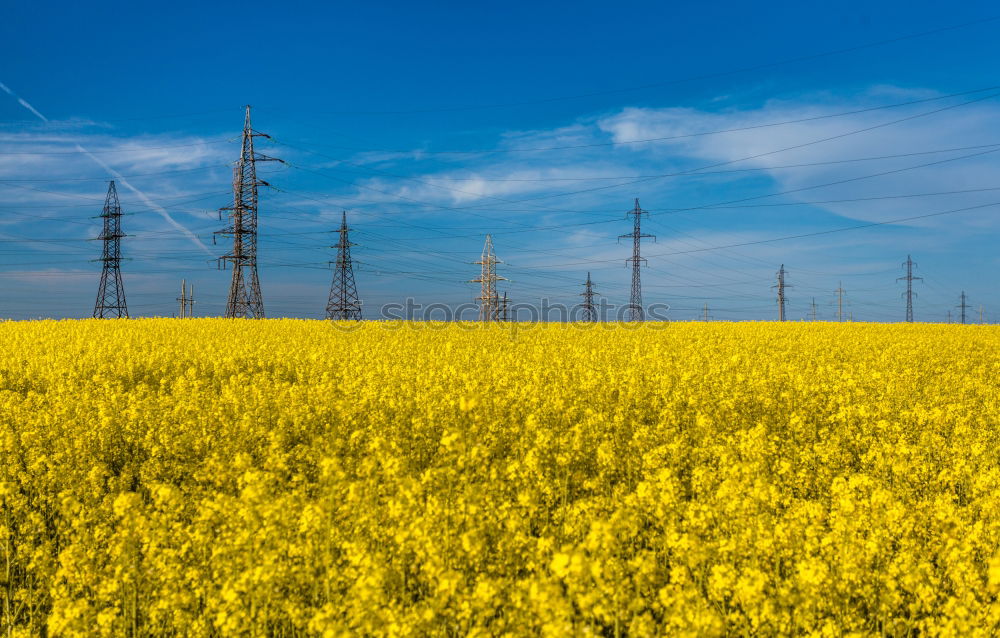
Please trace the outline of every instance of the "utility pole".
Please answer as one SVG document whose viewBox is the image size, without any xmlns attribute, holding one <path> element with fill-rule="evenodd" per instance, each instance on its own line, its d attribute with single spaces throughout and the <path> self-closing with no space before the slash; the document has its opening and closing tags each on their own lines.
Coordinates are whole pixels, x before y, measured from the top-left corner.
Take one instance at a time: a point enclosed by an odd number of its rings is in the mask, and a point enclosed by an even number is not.
<svg viewBox="0 0 1000 638">
<path fill-rule="evenodd" d="M 960 316 L 960 323 L 964 325 L 966 322 L 966 310 L 968 306 L 966 292 L 962 291 L 960 296 L 961 302 L 957 307 L 961 309 Z"/>
<path fill-rule="evenodd" d="M 220 218 L 223 211 L 227 211 L 230 219 L 229 225 L 214 234 L 233 237 L 233 247 L 231 252 L 219 258 L 220 265 L 224 268 L 227 262 L 232 262 L 233 274 L 225 314 L 226 318 L 265 318 L 257 267 L 258 192 L 258 186 L 268 186 L 267 182 L 257 179 L 255 164 L 259 161 L 283 161 L 254 152 L 253 137 L 270 137 L 251 128 L 250 108 L 249 104 L 246 108 L 240 159 L 235 164 L 233 181 L 234 201 L 233 206 L 220 209 Z"/>
<path fill-rule="evenodd" d="M 631 238 L 633 242 L 633 252 L 632 257 L 626 260 L 626 265 L 631 264 L 632 268 L 632 278 L 629 308 L 630 312 L 629 321 L 644 321 L 644 311 L 642 303 L 640 272 L 641 263 L 646 261 L 640 254 L 641 238 L 651 238 L 655 240 L 655 236 L 641 232 L 641 216 L 648 213 L 640 208 L 638 198 L 635 198 L 634 209 L 626 213 L 626 218 L 633 215 L 633 229 L 632 233 L 619 236 L 619 241 L 624 238 Z"/>
<path fill-rule="evenodd" d="M 473 263 L 481 266 L 481 273 L 479 277 L 470 281 L 481 284 L 481 293 L 478 299 L 480 307 L 479 320 L 483 322 L 496 321 L 500 319 L 500 305 L 495 282 L 507 279 L 496 274 L 496 265 L 502 262 L 494 255 L 491 235 L 487 235 L 480 260 Z"/>
<path fill-rule="evenodd" d="M 100 260 L 103 265 L 93 316 L 95 318 L 129 318 L 120 268 L 121 254 L 120 240 L 125 236 L 121 229 L 121 220 L 122 214 L 115 183 L 112 179 L 109 184 L 103 211 L 100 216 L 103 220 L 103 229 L 98 239 L 103 241 L 103 251 Z"/>
<path fill-rule="evenodd" d="M 843 297 L 846 291 L 842 287 L 842 282 L 838 282 L 838 289 L 834 292 L 837 294 L 838 302 L 838 309 L 837 313 L 838 317 L 838 322 L 843 322 Z"/>
<path fill-rule="evenodd" d="M 182 280 L 182 289 L 180 297 L 176 299 L 180 304 L 180 311 L 179 318 L 188 318 L 193 317 L 194 295 L 194 286 L 192 285 L 190 289 L 190 294 L 188 294 L 188 290 L 186 286 L 186 280 Z"/>
<path fill-rule="evenodd" d="M 580 294 L 584 299 L 582 306 L 583 311 L 581 320 L 585 322 L 594 322 L 598 321 L 598 314 L 593 301 L 596 292 L 593 288 L 593 284 L 590 272 L 588 272 L 587 279 L 584 285 L 585 289 L 583 293 Z"/>
<path fill-rule="evenodd" d="M 342 224 L 338 232 L 338 243 L 333 247 L 337 249 L 336 256 L 335 267 L 326 309 L 327 319 L 334 320 L 361 320 L 361 303 L 358 297 L 353 270 L 353 264 L 349 247 L 356 245 L 349 241 L 349 229 L 346 223 L 346 211 L 342 211 Z"/>
<path fill-rule="evenodd" d="M 785 287 L 793 287 L 785 283 L 785 276 L 786 272 L 782 263 L 777 274 L 777 284 L 771 288 L 777 288 L 777 299 L 779 315 L 779 321 L 785 321 L 785 305 L 786 301 L 785 292 Z"/>
<path fill-rule="evenodd" d="M 817 321 L 817 308 L 814 296 L 811 301 L 811 305 L 810 320 L 814 322 Z"/>
<path fill-rule="evenodd" d="M 912 291 L 912 282 L 915 280 L 922 280 L 922 277 L 914 277 L 912 273 L 914 264 L 909 254 L 906 261 L 902 265 L 906 270 L 906 276 L 900 277 L 895 281 L 905 280 L 907 284 L 906 292 L 902 294 L 906 300 L 906 322 L 913 322 L 913 312 L 912 297 L 917 294 Z"/>
</svg>

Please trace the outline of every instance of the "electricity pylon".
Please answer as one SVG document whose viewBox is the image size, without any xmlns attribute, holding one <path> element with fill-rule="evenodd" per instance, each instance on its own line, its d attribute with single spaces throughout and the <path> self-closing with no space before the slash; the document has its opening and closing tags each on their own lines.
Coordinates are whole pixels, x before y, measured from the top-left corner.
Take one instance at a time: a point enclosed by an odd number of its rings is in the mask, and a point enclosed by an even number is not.
<svg viewBox="0 0 1000 638">
<path fill-rule="evenodd" d="M 496 274 L 496 265 L 502 262 L 494 255 L 491 235 L 487 235 L 480 261 L 472 262 L 481 266 L 481 275 L 470 282 L 481 284 L 481 293 L 478 299 L 480 308 L 479 313 L 479 321 L 488 322 L 500 320 L 501 316 L 500 302 L 496 288 L 497 281 L 505 280 L 505 278 Z"/>
<path fill-rule="evenodd" d="M 703 315 L 702 320 L 706 322 L 708 322 L 713 318 L 709 313 L 709 308 L 707 303 L 705 303 L 703 309 Z"/>
<path fill-rule="evenodd" d="M 909 254 L 907 260 L 901 265 L 906 268 L 906 276 L 897 278 L 897 281 L 904 280 L 908 283 L 906 291 L 903 295 L 906 300 L 906 322 L 913 322 L 913 312 L 912 297 L 917 294 L 912 291 L 912 282 L 915 280 L 922 280 L 922 277 L 914 277 L 912 273 L 913 268 L 916 264 L 912 260 Z"/>
<path fill-rule="evenodd" d="M 814 322 L 817 321 L 817 308 L 814 296 L 811 301 L 810 320 Z"/>
<path fill-rule="evenodd" d="M 120 240 L 125 236 L 121 229 L 121 220 L 122 214 L 115 183 L 112 179 L 109 184 L 103 211 L 100 216 L 103 220 L 103 229 L 98 239 L 103 240 L 103 250 L 101 259 L 103 266 L 93 316 L 97 318 L 128 318 L 128 314 L 122 277 L 120 269 L 121 253 Z"/>
<path fill-rule="evenodd" d="M 584 298 L 582 305 L 583 312 L 581 319 L 584 322 L 594 322 L 598 321 L 598 315 L 597 310 L 594 305 L 593 299 L 596 292 L 593 288 L 593 284 L 590 273 L 588 271 L 587 279 L 584 285 L 585 289 L 580 295 Z"/>
<path fill-rule="evenodd" d="M 962 291 L 960 297 L 961 301 L 957 308 L 960 308 L 960 324 L 966 324 L 966 309 L 968 308 L 966 292 Z"/>
<path fill-rule="evenodd" d="M 626 260 L 626 265 L 631 264 L 632 268 L 632 276 L 629 308 L 630 312 L 629 321 L 644 321 L 644 311 L 642 303 L 640 272 L 640 264 L 647 261 L 640 255 L 641 238 L 651 238 L 655 239 L 655 235 L 641 233 L 641 216 L 648 213 L 640 208 L 638 198 L 635 198 L 634 209 L 626 213 L 626 218 L 633 215 L 633 229 L 632 233 L 619 236 L 619 241 L 624 238 L 631 238 L 633 242 L 633 250 L 632 257 Z"/>
<path fill-rule="evenodd" d="M 786 301 L 785 292 L 785 288 L 792 286 L 785 283 L 785 276 L 786 272 L 782 263 L 777 274 L 777 284 L 771 288 L 777 288 L 777 300 L 779 315 L 779 321 L 785 321 L 785 307 Z"/>
<path fill-rule="evenodd" d="M 843 322 L 843 297 L 846 292 L 842 287 L 842 282 L 838 282 L 838 289 L 834 291 L 837 295 L 838 303 L 838 309 L 837 314 L 838 318 L 838 322 Z"/>
<path fill-rule="evenodd" d="M 346 223 L 346 211 L 343 211 L 338 241 L 334 247 L 337 249 L 335 267 L 326 309 L 327 318 L 333 320 L 361 320 L 361 303 L 358 297 L 353 270 L 353 264 L 349 247 L 356 245 L 349 241 L 349 229 Z"/>
<path fill-rule="evenodd" d="M 947 322 L 948 324 L 952 323 L 952 315 L 951 310 L 948 310 L 947 313 Z"/>
<path fill-rule="evenodd" d="M 225 313 L 226 318 L 265 318 L 257 267 L 258 192 L 258 186 L 268 186 L 267 182 L 257 179 L 255 163 L 259 161 L 282 161 L 254 151 L 253 137 L 270 137 L 251 128 L 250 108 L 249 104 L 246 109 L 240 157 L 235 166 L 233 183 L 234 201 L 233 206 L 220 209 L 220 217 L 223 211 L 228 211 L 230 224 L 214 234 L 233 237 L 233 247 L 231 252 L 219 258 L 220 265 L 224 268 L 227 262 L 232 262 L 233 272 Z"/>
<path fill-rule="evenodd" d="M 509 321 L 508 312 L 508 300 L 507 293 L 505 290 L 501 303 L 501 321 L 505 322 Z"/>
<path fill-rule="evenodd" d="M 182 280 L 182 287 L 181 296 L 176 299 L 180 303 L 179 312 L 179 318 L 188 318 L 193 317 L 194 295 L 194 286 L 192 285 L 189 292 L 186 286 L 186 280 Z"/>
<path fill-rule="evenodd" d="M 979 322 L 981 326 L 985 323 L 984 306 L 980 304 L 979 311 Z"/>
</svg>

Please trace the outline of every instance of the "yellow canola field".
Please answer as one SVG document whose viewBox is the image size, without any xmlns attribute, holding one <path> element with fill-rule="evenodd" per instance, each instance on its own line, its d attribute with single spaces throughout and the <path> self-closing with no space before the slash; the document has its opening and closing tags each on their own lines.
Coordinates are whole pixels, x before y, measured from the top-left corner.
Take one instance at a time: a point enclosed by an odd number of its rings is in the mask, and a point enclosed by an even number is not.
<svg viewBox="0 0 1000 638">
<path fill-rule="evenodd" d="M 846 635 L 996 635 L 1000 624 L 1000 329 L 984 326 L 788 323 L 494 326 L 363 323 L 348 331 L 325 321 L 155 320 L 0 323 L 0 636 L 571 636 Z"/>
</svg>

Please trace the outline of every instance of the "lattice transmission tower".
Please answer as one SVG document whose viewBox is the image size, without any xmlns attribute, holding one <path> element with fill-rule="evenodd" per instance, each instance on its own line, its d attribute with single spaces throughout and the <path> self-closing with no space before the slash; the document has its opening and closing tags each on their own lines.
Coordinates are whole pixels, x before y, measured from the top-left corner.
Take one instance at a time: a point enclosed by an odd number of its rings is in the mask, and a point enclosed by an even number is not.
<svg viewBox="0 0 1000 638">
<path fill-rule="evenodd" d="M 838 322 L 843 322 L 843 313 L 844 297 L 846 293 L 842 286 L 842 282 L 838 282 L 838 289 L 834 291 L 837 296 L 837 312 Z"/>
<path fill-rule="evenodd" d="M 259 153 L 254 150 L 254 137 L 271 137 L 252 129 L 249 104 L 245 114 L 245 122 L 242 134 L 241 155 L 235 166 L 233 183 L 234 201 L 233 206 L 220 209 L 220 217 L 225 210 L 229 216 L 229 225 L 214 234 L 233 237 L 233 246 L 231 252 L 219 258 L 220 265 L 224 268 L 227 262 L 232 263 L 233 273 L 225 313 L 226 318 L 265 318 L 257 265 L 258 187 L 269 185 L 256 177 L 256 161 L 283 161 Z"/>
<path fill-rule="evenodd" d="M 917 265 L 912 260 L 909 254 L 907 260 L 901 264 L 906 270 L 906 275 L 902 277 L 897 278 L 897 281 L 905 280 L 907 284 L 907 290 L 902 294 L 906 300 L 906 322 L 913 322 L 913 307 L 912 298 L 917 294 L 912 291 L 912 282 L 915 280 L 922 280 L 922 277 L 913 277 L 913 267 Z"/>
<path fill-rule="evenodd" d="M 632 257 L 626 260 L 626 265 L 632 264 L 632 275 L 629 308 L 629 321 L 644 321 L 644 311 L 642 302 L 640 264 L 647 261 L 641 257 L 641 238 L 651 238 L 655 239 L 655 235 L 641 233 L 641 219 L 644 214 L 648 216 L 648 212 L 641 209 L 638 198 L 635 198 L 634 208 L 626 213 L 626 217 L 633 216 L 633 229 L 631 233 L 619 236 L 619 240 L 626 238 L 631 238 L 633 242 L 633 252 Z"/>
<path fill-rule="evenodd" d="M 193 283 L 189 290 L 186 285 L 186 280 L 182 280 L 181 296 L 175 299 L 179 302 L 179 318 L 189 318 L 193 317 L 194 297 L 194 288 Z"/>
<path fill-rule="evenodd" d="M 481 292 L 477 300 L 479 304 L 479 321 L 486 322 L 501 320 L 501 304 L 496 287 L 496 282 L 506 280 L 505 278 L 496 274 L 496 265 L 501 262 L 494 253 L 491 235 L 487 235 L 480 260 L 473 263 L 481 266 L 481 273 L 478 278 L 471 280 L 471 283 L 481 283 Z"/>
<path fill-rule="evenodd" d="M 779 315 L 779 321 L 785 321 L 785 316 L 786 300 L 785 289 L 792 286 L 785 283 L 785 278 L 786 272 L 782 263 L 776 274 L 777 280 L 776 285 L 771 287 L 777 289 L 777 300 Z"/>
<path fill-rule="evenodd" d="M 591 279 L 591 275 L 588 271 L 586 282 L 584 284 L 585 291 L 579 295 L 583 297 L 581 322 L 596 322 L 599 320 L 597 310 L 594 303 L 594 295 L 598 293 L 593 289 L 593 283 Z"/>
<path fill-rule="evenodd" d="M 103 229 L 98 239 L 103 240 L 103 251 L 100 260 L 103 265 L 93 316 L 97 318 L 129 318 L 120 266 L 121 258 L 121 239 L 126 236 L 121 231 L 121 221 L 122 213 L 115 183 L 112 179 L 109 184 L 103 211 L 100 216 L 103 220 Z"/>
<path fill-rule="evenodd" d="M 353 263 L 349 247 L 356 245 L 349 241 L 349 229 L 346 222 L 346 210 L 342 214 L 342 222 L 338 231 L 339 235 L 338 243 L 334 246 L 337 250 L 336 257 L 334 272 L 326 309 L 327 318 L 333 320 L 361 320 L 361 303 L 358 297 L 353 270 Z"/>
<path fill-rule="evenodd" d="M 956 307 L 960 309 L 960 324 L 966 324 L 966 312 L 969 307 L 967 303 L 967 297 L 966 293 L 962 290 L 960 297 L 960 304 Z"/>
</svg>

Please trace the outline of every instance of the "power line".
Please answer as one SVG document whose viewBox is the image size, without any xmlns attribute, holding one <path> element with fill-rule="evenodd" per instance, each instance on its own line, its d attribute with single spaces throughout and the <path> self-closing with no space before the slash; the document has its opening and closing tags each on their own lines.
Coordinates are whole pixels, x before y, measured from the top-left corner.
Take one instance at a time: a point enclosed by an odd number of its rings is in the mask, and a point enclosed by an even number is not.
<svg viewBox="0 0 1000 638">
<path fill-rule="evenodd" d="M 1000 84 L 987 87 L 931 97 L 890 104 L 851 110 L 834 113 L 753 125 L 667 136 L 630 140 L 544 147 L 504 148 L 493 149 L 445 150 L 362 148 L 332 145 L 323 146 L 325 148 L 364 153 L 380 152 L 402 154 L 419 153 L 423 155 L 491 155 L 496 154 L 542 152 L 628 145 L 675 140 L 776 127 L 791 124 L 796 124 L 908 106 L 1000 89 Z M 282 140 L 280 144 L 308 152 L 314 152 L 309 149 L 291 144 Z"/>
<path fill-rule="evenodd" d="M 652 257 L 664 257 L 703 252 L 796 239 L 870 228 L 944 215 L 961 213 L 1000 205 L 1000 201 L 985 204 L 966 207 L 938 212 L 858 225 L 772 238 L 701 248 L 650 255 Z M 557 266 L 575 266 L 596 263 L 611 263 L 615 260 L 586 260 L 557 264 L 546 264 L 540 267 L 547 268 Z"/>
<path fill-rule="evenodd" d="M 692 172 L 688 170 L 668 173 L 608 176 L 529 178 L 491 178 L 478 176 L 468 177 L 451 177 L 435 175 L 431 179 L 449 181 L 465 181 L 499 183 L 515 182 L 538 183 L 635 179 L 653 179 L 682 176 L 691 177 L 790 169 L 905 158 L 918 156 L 999 147 L 1000 143 L 991 143 L 960 147 L 875 156 L 830 160 L 792 164 L 752 167 L 711 171 L 702 171 Z M 475 194 L 460 190 L 435 184 L 424 179 L 378 171 L 350 162 L 338 159 L 342 163 L 361 168 L 364 173 L 382 175 L 419 182 L 444 190 L 465 194 Z M 318 155 L 322 157 L 330 157 L 302 148 L 284 144 L 286 146 Z M 314 168 L 288 164 L 292 168 L 315 172 Z M 40 181 L 64 181 L 62 180 L 36 180 Z M 31 180 L 8 180 L 12 181 L 33 181 Z M 663 209 L 669 211 L 675 209 Z"/>
<path fill-rule="evenodd" d="M 740 74 L 854 52 L 920 38 L 996 21 L 1000 16 L 992 16 L 984 18 L 930 30 L 823 52 L 729 70 L 623 88 L 523 101 L 482 105 L 472 105 L 389 111 L 322 111 L 326 114 L 351 115 L 395 115 L 441 113 L 482 110 L 532 105 L 618 94 Z"/>
<path fill-rule="evenodd" d="M 155 150 L 162 150 L 180 148 L 187 148 L 212 144 L 230 143 L 234 139 L 230 137 L 225 139 L 213 140 L 207 140 L 194 143 L 162 146 L 144 147 L 140 147 L 117 149 L 91 150 L 55 151 L 6 151 L 0 152 L 0 155 L 67 155 L 90 154 L 102 154 L 144 152 Z"/>
<path fill-rule="evenodd" d="M 703 166 L 669 176 L 681 176 L 693 174 L 706 170 L 802 148 L 872 131 L 908 121 L 937 114 L 945 111 L 970 105 L 1000 95 L 1000 93 L 992 93 L 986 96 L 924 112 L 842 133 L 756 154 Z M 663 178 L 660 176 L 637 179 L 614 184 L 527 198 L 516 200 L 512 203 L 522 203 L 540 200 L 605 190 L 646 182 Z M 961 157 L 950 160 L 942 160 L 928 165 L 965 158 Z M 788 192 L 795 192 L 808 189 L 796 189 Z M 983 154 L 996 151 L 992 150 L 979 154 Z M 889 171 L 881 174 L 888 174 L 895 171 Z M 966 157 L 978 155 L 972 154 Z M 900 171 L 909 169 L 897 169 Z"/>
</svg>

